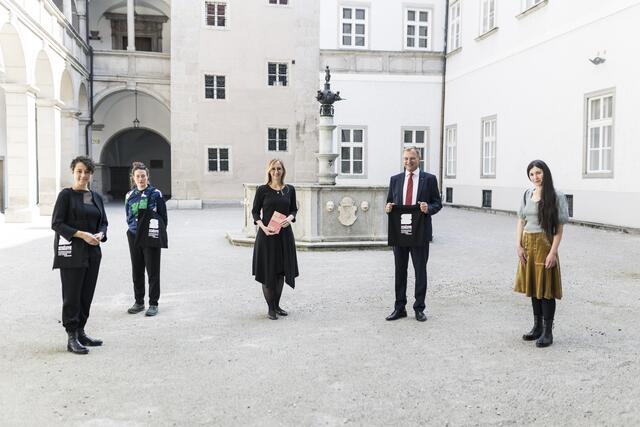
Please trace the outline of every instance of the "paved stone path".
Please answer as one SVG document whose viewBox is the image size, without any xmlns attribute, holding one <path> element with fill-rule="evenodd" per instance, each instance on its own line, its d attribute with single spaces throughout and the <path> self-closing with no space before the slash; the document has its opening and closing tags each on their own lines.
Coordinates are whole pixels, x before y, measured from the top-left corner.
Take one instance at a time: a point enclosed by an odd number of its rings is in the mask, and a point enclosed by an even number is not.
<svg viewBox="0 0 640 427">
<path fill-rule="evenodd" d="M 421 324 L 410 318 L 394 322 L 383 321 L 393 306 L 393 254 L 389 251 L 299 252 L 300 276 L 296 290 L 286 289 L 282 304 L 292 315 L 275 321 L 268 320 L 260 288 L 250 275 L 251 249 L 231 246 L 223 239 L 226 231 L 239 229 L 243 217 L 239 208 L 219 208 L 200 211 L 170 211 L 170 249 L 163 253 L 162 294 L 157 318 L 126 314 L 126 308 L 133 302 L 122 207 L 109 206 L 110 236 L 103 248 L 103 262 L 88 331 L 106 342 L 83 357 L 65 352 L 65 334 L 59 321 L 61 306 L 59 274 L 51 270 L 52 234 L 45 225 L 0 225 L 0 425 L 120 426 L 155 425 L 311 425 L 638 425 L 640 421 L 640 361 L 640 236 L 568 226 L 560 249 L 565 297 L 558 305 L 554 346 L 541 350 L 519 338 L 531 325 L 530 301 L 511 291 L 516 262 L 514 247 L 515 218 L 446 208 L 434 218 L 435 238 L 429 263 L 428 322 Z"/>
</svg>

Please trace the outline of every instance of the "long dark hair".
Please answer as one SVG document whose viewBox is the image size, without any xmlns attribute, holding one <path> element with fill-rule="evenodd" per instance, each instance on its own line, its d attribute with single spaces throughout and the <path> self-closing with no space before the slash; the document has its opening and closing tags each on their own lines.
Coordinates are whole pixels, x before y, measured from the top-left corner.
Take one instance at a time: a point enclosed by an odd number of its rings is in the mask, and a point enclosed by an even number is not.
<svg viewBox="0 0 640 427">
<path fill-rule="evenodd" d="M 557 206 L 557 198 L 550 169 L 544 161 L 540 160 L 532 160 L 527 167 L 527 176 L 529 179 L 529 173 L 533 166 L 543 170 L 542 192 L 540 201 L 538 203 L 538 220 L 542 229 L 543 229 L 549 239 L 552 240 L 557 231 L 559 223 L 559 218 Z"/>
</svg>

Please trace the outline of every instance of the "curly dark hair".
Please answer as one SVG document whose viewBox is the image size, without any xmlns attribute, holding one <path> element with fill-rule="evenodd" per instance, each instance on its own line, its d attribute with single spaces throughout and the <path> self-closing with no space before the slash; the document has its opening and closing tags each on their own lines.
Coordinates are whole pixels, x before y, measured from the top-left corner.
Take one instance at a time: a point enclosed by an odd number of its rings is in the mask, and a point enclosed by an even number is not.
<svg viewBox="0 0 640 427">
<path fill-rule="evenodd" d="M 71 161 L 70 167 L 72 171 L 75 169 L 76 164 L 80 163 L 84 164 L 84 165 L 91 174 L 93 174 L 95 170 L 95 163 L 90 157 L 84 156 L 80 155 L 82 156 L 78 156 Z"/>
</svg>

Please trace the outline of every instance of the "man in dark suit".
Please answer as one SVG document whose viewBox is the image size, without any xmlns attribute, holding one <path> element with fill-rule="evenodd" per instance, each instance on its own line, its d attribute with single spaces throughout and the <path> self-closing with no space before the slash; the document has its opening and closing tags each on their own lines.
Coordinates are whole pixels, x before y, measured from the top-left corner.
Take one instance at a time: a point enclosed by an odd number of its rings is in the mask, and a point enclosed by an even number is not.
<svg viewBox="0 0 640 427">
<path fill-rule="evenodd" d="M 442 207 L 440 194 L 437 183 L 437 179 L 434 175 L 419 170 L 420 154 L 416 148 L 412 147 L 404 149 L 403 156 L 404 172 L 391 177 L 385 211 L 388 215 L 395 205 L 419 205 L 421 211 L 426 217 L 426 227 L 424 227 L 424 246 L 408 247 L 393 246 L 395 262 L 395 304 L 394 311 L 385 319 L 390 321 L 399 319 L 407 316 L 406 303 L 407 273 L 409 254 L 411 257 L 415 272 L 415 302 L 413 306 L 416 320 L 421 321 L 426 321 L 428 317 L 424 314 L 427 285 L 427 265 L 429 254 L 429 241 L 432 234 L 432 225 L 431 216 L 436 214 Z"/>
</svg>

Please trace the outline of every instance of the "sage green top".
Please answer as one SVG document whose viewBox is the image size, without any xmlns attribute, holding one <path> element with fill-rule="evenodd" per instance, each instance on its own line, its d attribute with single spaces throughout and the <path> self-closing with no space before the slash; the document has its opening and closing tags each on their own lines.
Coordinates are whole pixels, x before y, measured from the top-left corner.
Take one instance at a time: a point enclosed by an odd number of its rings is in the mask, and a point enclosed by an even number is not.
<svg viewBox="0 0 640 427">
<path fill-rule="evenodd" d="M 518 217 L 526 221 L 524 231 L 528 233 L 538 233 L 543 232 L 538 220 L 538 201 L 532 201 L 533 189 L 527 189 L 521 200 L 520 208 L 518 211 Z M 557 190 L 556 193 L 556 200 L 558 212 L 559 224 L 566 224 L 569 220 L 568 204 L 565 195 Z"/>
</svg>

